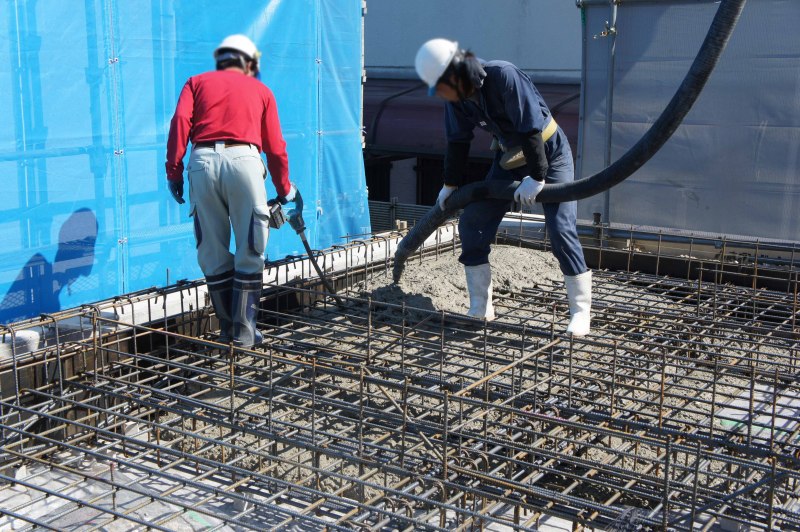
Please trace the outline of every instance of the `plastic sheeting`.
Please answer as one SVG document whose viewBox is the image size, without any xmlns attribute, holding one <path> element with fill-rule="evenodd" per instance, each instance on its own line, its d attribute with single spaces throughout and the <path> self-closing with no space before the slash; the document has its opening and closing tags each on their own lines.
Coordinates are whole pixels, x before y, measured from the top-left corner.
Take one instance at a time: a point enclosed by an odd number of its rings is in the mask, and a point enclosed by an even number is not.
<svg viewBox="0 0 800 532">
<path fill-rule="evenodd" d="M 316 248 L 328 247 L 348 236 L 370 231 L 361 146 L 361 87 L 363 64 L 363 21 L 361 0 L 235 0 L 226 2 L 163 0 L 144 2 L 93 0 L 74 2 L 16 0 L 4 2 L 0 17 L 0 117 L 0 181 L 4 195 L 0 205 L 0 324 L 136 291 L 203 277 L 198 267 L 188 203 L 178 206 L 167 192 L 163 163 L 169 124 L 180 91 L 187 77 L 214 68 L 212 51 L 225 35 L 244 32 L 262 49 L 262 79 L 276 95 L 290 162 L 290 177 L 304 194 L 308 241 Z M 304 253 L 300 238 L 287 226 L 271 233 L 267 253 L 272 260 Z M 268 197 L 276 195 L 268 178 Z"/>
<path fill-rule="evenodd" d="M 717 67 L 696 103 L 672 138 L 641 170 L 608 192 L 579 202 L 579 217 L 591 220 L 593 212 L 603 213 L 603 221 L 795 241 L 800 240 L 800 45 L 796 30 L 800 25 L 800 2 L 789 0 L 749 0 Z M 631 1 L 618 4 L 615 50 L 613 36 L 601 37 L 606 21 L 613 20 L 611 2 L 584 1 L 585 27 L 584 96 L 579 169 L 581 178 L 592 175 L 620 157 L 646 132 L 667 104 L 686 74 L 707 32 L 719 3 L 710 1 Z M 609 82 L 612 88 L 610 137 L 606 127 Z"/>
</svg>

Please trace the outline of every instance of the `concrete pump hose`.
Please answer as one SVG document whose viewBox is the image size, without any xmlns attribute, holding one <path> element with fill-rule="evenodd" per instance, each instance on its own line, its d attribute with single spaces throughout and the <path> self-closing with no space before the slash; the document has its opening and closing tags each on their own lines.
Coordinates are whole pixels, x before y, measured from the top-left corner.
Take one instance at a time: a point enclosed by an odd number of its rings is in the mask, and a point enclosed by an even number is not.
<svg viewBox="0 0 800 532">
<path fill-rule="evenodd" d="M 603 170 L 591 176 L 568 183 L 546 185 L 536 198 L 538 202 L 555 203 L 578 200 L 600 193 L 620 183 L 641 167 L 659 150 L 675 131 L 691 108 L 704 87 L 725 48 L 747 0 L 722 0 L 704 41 L 690 69 L 672 99 L 656 121 L 639 141 L 618 160 Z M 519 183 L 515 181 L 497 181 L 471 184 L 460 188 L 447 199 L 445 212 L 436 205 L 418 222 L 400 242 L 396 253 L 393 276 L 397 283 L 402 275 L 406 258 L 417 249 L 433 231 L 455 212 L 473 201 L 484 199 L 513 199 L 513 193 Z"/>
<path fill-rule="evenodd" d="M 487 199 L 503 199 L 511 201 L 520 181 L 494 180 L 473 183 L 459 188 L 448 197 L 446 203 L 446 210 L 442 210 L 436 205 L 425 214 L 399 243 L 394 257 L 393 278 L 395 283 L 399 282 L 407 258 L 446 220 L 456 211 L 475 201 Z"/>
</svg>

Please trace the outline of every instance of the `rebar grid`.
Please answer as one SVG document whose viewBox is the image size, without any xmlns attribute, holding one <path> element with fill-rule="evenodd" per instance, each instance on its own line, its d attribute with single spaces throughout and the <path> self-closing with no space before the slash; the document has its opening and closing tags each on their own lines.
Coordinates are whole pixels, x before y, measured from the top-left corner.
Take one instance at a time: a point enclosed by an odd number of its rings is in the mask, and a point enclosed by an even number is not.
<svg viewBox="0 0 800 532">
<path fill-rule="evenodd" d="M 580 340 L 562 336 L 566 316 L 564 292 L 527 291 L 498 298 L 498 321 L 476 326 L 447 314 L 380 302 L 351 292 L 342 309 L 327 302 L 290 311 L 262 311 L 263 346 L 246 351 L 164 328 L 135 326 L 130 338 L 94 336 L 64 344 L 46 360 L 33 359 L 0 375 L 3 468 L 0 498 L 4 522 L 62 530 L 80 523 L 89 531 L 124 522 L 128 527 L 173 530 L 201 523 L 209 529 L 337 529 L 400 530 L 536 529 L 548 515 L 603 529 L 713 529 L 726 521 L 761 529 L 800 528 L 797 501 L 800 490 L 800 343 L 797 326 L 797 286 L 785 293 L 663 277 L 636 273 L 595 273 L 593 335 Z M 314 301 L 314 292 L 288 287 L 281 290 L 301 301 Z M 369 273 L 374 279 L 387 275 L 385 268 Z M 115 321 L 95 317 L 95 322 L 113 326 Z"/>
</svg>

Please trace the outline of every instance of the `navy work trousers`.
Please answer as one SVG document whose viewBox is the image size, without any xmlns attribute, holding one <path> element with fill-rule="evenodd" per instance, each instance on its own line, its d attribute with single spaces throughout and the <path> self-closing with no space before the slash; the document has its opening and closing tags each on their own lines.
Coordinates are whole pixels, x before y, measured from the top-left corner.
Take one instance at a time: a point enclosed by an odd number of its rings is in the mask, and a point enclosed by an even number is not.
<svg viewBox="0 0 800 532">
<path fill-rule="evenodd" d="M 458 261 L 467 266 L 474 266 L 488 263 L 491 246 L 499 226 L 505 214 L 512 206 L 511 202 L 500 200 L 484 200 L 469 204 L 464 210 L 459 222 L 462 252 Z M 574 276 L 587 271 L 582 248 L 577 235 L 577 201 L 560 203 L 543 203 L 546 229 L 552 246 L 552 250 L 564 275 Z M 574 181 L 574 169 L 571 150 L 565 135 L 559 128 L 552 143 L 547 144 L 548 152 L 549 168 L 546 178 L 546 183 L 561 183 Z M 502 152 L 498 151 L 486 180 L 520 180 L 527 175 L 526 165 L 518 169 L 506 170 L 501 168 L 499 162 Z"/>
</svg>

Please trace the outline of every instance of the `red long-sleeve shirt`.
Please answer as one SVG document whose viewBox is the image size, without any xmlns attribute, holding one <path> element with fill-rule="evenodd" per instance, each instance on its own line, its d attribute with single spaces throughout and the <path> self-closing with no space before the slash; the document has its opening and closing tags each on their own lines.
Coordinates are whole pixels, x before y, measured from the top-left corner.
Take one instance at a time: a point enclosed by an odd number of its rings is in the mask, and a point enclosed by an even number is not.
<svg viewBox="0 0 800 532">
<path fill-rule="evenodd" d="M 182 160 L 185 155 L 188 141 L 195 143 L 223 140 L 254 144 L 267 155 L 267 165 L 274 185 L 279 195 L 289 194 L 290 187 L 286 144 L 282 134 L 275 98 L 271 90 L 259 80 L 234 70 L 209 71 L 189 78 L 182 90 L 171 122 L 167 146 L 166 170 L 168 179 L 172 181 L 182 181 L 184 168 Z"/>
</svg>

